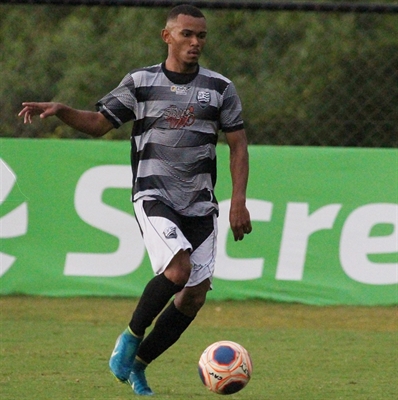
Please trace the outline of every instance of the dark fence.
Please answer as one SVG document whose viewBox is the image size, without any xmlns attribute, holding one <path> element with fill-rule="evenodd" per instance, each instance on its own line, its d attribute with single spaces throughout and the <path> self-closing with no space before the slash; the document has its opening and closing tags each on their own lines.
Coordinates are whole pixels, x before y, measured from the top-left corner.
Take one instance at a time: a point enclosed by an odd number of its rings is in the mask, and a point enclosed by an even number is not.
<svg viewBox="0 0 398 400">
<path fill-rule="evenodd" d="M 244 104 L 244 115 L 249 141 L 254 144 L 381 147 L 398 147 L 398 3 L 377 3 L 245 1 L 191 1 L 203 9 L 208 21 L 209 39 L 201 63 L 227 76 L 235 82 Z M 97 99 L 114 87 L 130 69 L 159 62 L 165 58 L 165 49 L 159 37 L 167 8 L 178 3 L 173 1 L 81 0 L 1 1 L 0 13 L 2 55 L 0 62 L 2 77 L 0 84 L 1 136 L 48 137 L 76 137 L 77 133 L 54 121 L 41 125 L 23 126 L 15 116 L 23 100 L 60 100 L 77 107 L 92 109 Z M 113 139 L 128 138 L 130 126 L 108 135 Z"/>
</svg>

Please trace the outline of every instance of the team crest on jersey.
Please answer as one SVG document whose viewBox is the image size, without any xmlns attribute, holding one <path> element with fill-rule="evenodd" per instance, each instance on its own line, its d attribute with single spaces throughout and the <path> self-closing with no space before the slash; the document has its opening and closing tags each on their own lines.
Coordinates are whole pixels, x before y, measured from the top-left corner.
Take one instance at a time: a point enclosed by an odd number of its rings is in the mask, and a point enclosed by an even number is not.
<svg viewBox="0 0 398 400">
<path fill-rule="evenodd" d="M 209 105 L 211 98 L 210 92 L 204 91 L 198 91 L 197 94 L 197 100 L 201 108 L 205 108 Z"/>
<path fill-rule="evenodd" d="M 184 86 L 180 86 L 174 85 L 170 87 L 170 90 L 176 94 L 177 95 L 187 95 L 191 87 Z"/>
<path fill-rule="evenodd" d="M 169 227 L 164 230 L 163 233 L 166 239 L 176 239 L 177 237 L 176 227 L 174 226 L 170 227 Z"/>
</svg>

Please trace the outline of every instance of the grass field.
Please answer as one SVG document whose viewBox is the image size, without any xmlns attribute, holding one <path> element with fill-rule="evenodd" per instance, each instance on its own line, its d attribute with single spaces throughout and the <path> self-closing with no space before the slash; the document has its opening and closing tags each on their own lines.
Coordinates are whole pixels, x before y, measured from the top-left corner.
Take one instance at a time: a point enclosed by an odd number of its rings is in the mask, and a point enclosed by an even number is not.
<svg viewBox="0 0 398 400">
<path fill-rule="evenodd" d="M 150 366 L 147 373 L 148 380 L 158 400 L 215 399 L 221 397 L 206 390 L 198 377 L 197 362 L 202 351 L 208 344 L 221 339 L 233 340 L 242 344 L 251 352 L 254 368 L 252 380 L 244 390 L 227 399 L 256 400 L 330 400 L 346 399 L 398 400 L 398 318 L 397 307 L 313 307 L 295 304 L 282 304 L 250 301 L 246 302 L 208 302 L 193 324 L 176 345 Z M 116 383 L 108 371 L 107 363 L 116 338 L 129 321 L 134 299 L 82 298 L 0 297 L 0 327 L 1 331 L 0 366 L 0 400 L 39 399 L 64 400 L 96 399 L 111 399 L 115 400 L 137 398 L 128 386 Z"/>
</svg>

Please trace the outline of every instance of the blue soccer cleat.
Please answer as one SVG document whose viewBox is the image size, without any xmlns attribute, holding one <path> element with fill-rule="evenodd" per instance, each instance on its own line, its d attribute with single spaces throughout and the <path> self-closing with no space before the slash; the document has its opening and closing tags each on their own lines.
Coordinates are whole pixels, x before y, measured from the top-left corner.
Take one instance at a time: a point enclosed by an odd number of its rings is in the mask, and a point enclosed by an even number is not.
<svg viewBox="0 0 398 400">
<path fill-rule="evenodd" d="M 118 338 L 111 356 L 109 362 L 109 366 L 112 373 L 116 378 L 119 381 L 123 383 L 127 383 L 131 372 L 134 360 L 141 342 L 142 338 L 137 337 L 132 334 L 128 327 Z"/>
<path fill-rule="evenodd" d="M 145 371 L 146 365 L 141 362 L 136 360 L 133 365 L 131 373 L 129 377 L 129 381 L 135 394 L 145 396 L 151 396 L 155 394 L 148 385 L 145 375 Z"/>
</svg>

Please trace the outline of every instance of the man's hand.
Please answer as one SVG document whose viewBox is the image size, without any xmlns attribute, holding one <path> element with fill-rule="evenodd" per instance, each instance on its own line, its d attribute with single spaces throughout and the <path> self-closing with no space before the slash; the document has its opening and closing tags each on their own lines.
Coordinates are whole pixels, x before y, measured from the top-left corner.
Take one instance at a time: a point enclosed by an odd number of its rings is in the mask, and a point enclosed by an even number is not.
<svg viewBox="0 0 398 400">
<path fill-rule="evenodd" d="M 112 123 L 99 112 L 77 110 L 67 106 L 65 104 L 53 102 L 26 102 L 22 103 L 24 108 L 20 111 L 19 116 L 24 118 L 24 124 L 32 123 L 32 117 L 38 115 L 43 119 L 52 116 L 56 116 L 63 122 L 74 129 L 92 136 L 94 137 L 98 137 L 102 136 L 111 130 L 113 127 Z"/>
<path fill-rule="evenodd" d="M 246 201 L 246 189 L 248 178 L 249 167 L 248 160 L 248 154 L 246 134 L 244 129 L 243 129 L 227 133 L 226 136 L 227 142 L 230 148 L 230 168 L 233 188 L 231 198 L 231 204 L 229 218 L 231 228 L 233 232 L 235 241 L 242 240 L 245 234 L 249 234 L 252 230 L 250 215 L 248 210 L 245 205 Z"/>
<path fill-rule="evenodd" d="M 237 206 L 231 205 L 229 218 L 230 220 L 230 224 L 234 237 L 235 241 L 239 241 L 243 239 L 245 234 L 249 234 L 252 230 L 252 227 L 249 212 L 245 205 Z"/>
<path fill-rule="evenodd" d="M 39 115 L 41 119 L 46 117 L 53 116 L 57 114 L 61 107 L 61 103 L 47 102 L 24 102 L 22 104 L 23 108 L 17 116 L 24 118 L 24 123 L 27 124 L 27 123 L 32 124 L 32 116 Z"/>
</svg>

